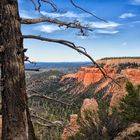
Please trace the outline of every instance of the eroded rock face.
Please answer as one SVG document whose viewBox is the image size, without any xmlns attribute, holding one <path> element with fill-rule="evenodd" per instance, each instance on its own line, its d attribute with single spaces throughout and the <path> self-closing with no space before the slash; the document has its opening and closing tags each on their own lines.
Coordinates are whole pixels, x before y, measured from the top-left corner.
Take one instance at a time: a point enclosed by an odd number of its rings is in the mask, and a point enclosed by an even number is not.
<svg viewBox="0 0 140 140">
<path fill-rule="evenodd" d="M 82 67 L 77 73 L 69 74 L 62 77 L 61 81 L 62 81 L 67 78 L 73 78 L 78 79 L 78 81 L 83 83 L 85 86 L 86 87 L 97 82 L 102 78 L 103 78 L 103 75 L 99 69 L 95 67 L 90 68 L 86 67 Z M 107 66 L 104 68 L 107 73 L 113 78 L 114 78 L 116 73 L 117 73 L 118 69 L 118 67 L 116 66 Z"/>
<path fill-rule="evenodd" d="M 109 95 L 111 95 L 110 104 L 110 108 L 115 107 L 113 106 L 117 107 L 118 104 L 122 98 L 126 95 L 126 91 L 125 89 L 126 83 L 128 80 L 134 84 L 140 84 L 140 69 L 127 69 L 120 71 L 118 67 L 116 66 L 105 66 L 104 68 L 108 75 L 114 79 L 120 85 L 118 85 L 115 83 L 111 82 L 111 80 L 110 79 L 106 79 L 102 82 L 98 84 L 97 89 L 96 89 L 94 94 L 98 94 L 98 91 L 107 86 L 109 86 L 108 87 L 102 98 L 106 98 Z M 86 88 L 90 86 L 91 84 L 95 84 L 103 78 L 103 76 L 99 69 L 94 67 L 93 68 L 89 68 L 83 67 L 78 72 L 73 74 L 69 74 L 65 76 L 61 79 L 62 81 L 66 78 L 71 79 L 69 78 L 74 78 L 76 79 L 83 84 Z M 85 112 L 83 111 L 87 110 L 92 111 L 96 120 L 97 123 L 98 121 L 98 114 L 96 113 L 98 110 L 98 105 L 97 101 L 94 98 L 88 99 L 89 98 L 85 99 L 81 108 L 81 117 L 84 118 L 85 114 Z M 123 140 L 124 137 L 133 132 L 136 130 L 140 130 L 140 128 L 138 125 L 134 124 L 125 130 L 121 133 L 121 137 L 117 136 L 116 140 Z M 63 135 L 64 137 L 66 133 L 66 138 L 61 140 L 68 140 L 68 137 L 71 135 L 67 135 L 67 131 L 65 128 Z M 76 131 L 78 132 L 78 127 L 76 127 Z M 77 133 L 73 133 L 74 136 Z M 71 127 L 74 129 L 72 126 Z M 97 124 L 98 126 L 98 123 Z"/>
<path fill-rule="evenodd" d="M 90 99 L 86 98 L 88 99 L 85 99 L 81 108 L 81 115 L 82 119 L 85 119 L 85 112 L 86 114 L 88 110 L 89 111 L 93 113 L 94 115 L 93 119 L 95 122 L 95 124 L 98 120 L 99 122 L 98 113 L 97 115 L 98 108 L 98 104 L 96 100 L 94 98 Z M 65 128 L 62 135 L 61 134 L 61 139 L 64 140 L 68 140 L 68 139 L 70 136 L 74 136 L 79 130 L 80 127 L 77 123 L 78 115 L 76 114 L 72 114 L 70 117 L 70 121 L 68 123 L 67 128 Z"/>
<path fill-rule="evenodd" d="M 86 98 L 88 99 L 85 99 L 81 108 L 81 116 L 83 119 L 85 112 L 85 111 L 89 111 L 94 113 L 95 114 L 98 110 L 98 104 L 96 100 L 94 98 L 90 99 Z"/>
<path fill-rule="evenodd" d="M 77 123 L 78 115 L 76 114 L 72 114 L 70 117 L 70 121 L 68 123 L 67 127 L 65 128 L 61 137 L 61 140 L 68 140 L 68 139 L 70 136 L 74 136 L 78 131 L 80 127 Z"/>
<path fill-rule="evenodd" d="M 114 106 L 117 105 L 121 98 L 122 99 L 126 94 L 125 87 L 128 80 L 134 84 L 140 84 L 140 68 L 134 69 L 130 68 L 132 69 L 119 70 L 118 66 L 105 66 L 104 68 L 107 74 L 115 80 L 119 85 L 115 84 L 117 83 L 112 82 L 112 80 L 108 78 L 103 80 L 104 81 L 98 84 L 94 94 L 98 94 L 98 90 L 99 91 L 105 87 L 109 86 L 108 87 L 104 94 L 103 98 L 107 98 L 105 97 L 109 95 L 113 96 L 111 98 L 110 106 Z M 99 81 L 104 78 L 103 75 L 98 68 L 94 67 L 90 68 L 84 67 L 82 67 L 77 73 L 69 74 L 62 77 L 61 81 L 65 80 L 67 78 L 72 79 L 70 78 L 74 78 L 76 79 L 84 85 L 85 87 L 86 88 L 90 86 L 92 83 L 93 85 L 95 84 Z"/>
<path fill-rule="evenodd" d="M 136 84 L 140 84 L 140 69 L 124 69 L 126 70 L 122 70 L 121 74 L 125 75 L 128 79 L 129 80 L 133 83 Z"/>
<path fill-rule="evenodd" d="M 132 124 L 118 135 L 114 140 L 139 140 L 140 138 L 140 137 L 135 137 L 135 138 L 131 136 L 135 131 L 136 133 L 136 131 L 140 133 L 140 124 L 136 123 L 134 123 Z"/>
</svg>

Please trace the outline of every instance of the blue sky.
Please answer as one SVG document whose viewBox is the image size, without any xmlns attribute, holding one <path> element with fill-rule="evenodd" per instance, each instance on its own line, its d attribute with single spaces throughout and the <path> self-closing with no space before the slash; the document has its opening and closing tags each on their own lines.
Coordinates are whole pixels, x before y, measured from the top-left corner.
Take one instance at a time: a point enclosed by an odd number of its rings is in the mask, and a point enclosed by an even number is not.
<svg viewBox="0 0 140 140">
<path fill-rule="evenodd" d="M 79 36 L 77 35 L 79 31 L 76 29 L 61 29 L 56 25 L 48 23 L 44 23 L 32 25 L 22 25 L 22 34 L 32 34 L 39 35 L 50 38 L 62 39 L 69 40 L 76 43 L 76 45 L 85 47 L 88 53 L 95 59 L 99 59 L 103 57 L 120 56 L 140 56 L 140 0 L 74 0 L 78 5 L 84 8 L 93 13 L 99 17 L 104 19 L 108 21 L 108 23 L 103 22 L 80 10 L 73 7 L 69 0 L 50 0 L 55 2 L 60 12 L 53 12 L 52 7 L 46 4 L 42 4 L 41 10 L 41 14 L 34 10 L 34 7 L 30 0 L 19 0 L 20 16 L 24 18 L 37 18 L 43 16 L 49 17 L 56 18 L 63 21 L 70 21 L 79 20 L 84 25 L 88 24 L 94 31 L 87 34 L 90 34 L 86 37 Z M 89 61 L 86 57 L 81 55 L 73 50 L 64 46 L 53 43 L 43 42 L 35 40 L 24 40 L 24 47 L 28 49 L 26 55 L 30 57 L 30 60 L 34 61 L 53 62 L 60 62 L 83 61 Z"/>
</svg>

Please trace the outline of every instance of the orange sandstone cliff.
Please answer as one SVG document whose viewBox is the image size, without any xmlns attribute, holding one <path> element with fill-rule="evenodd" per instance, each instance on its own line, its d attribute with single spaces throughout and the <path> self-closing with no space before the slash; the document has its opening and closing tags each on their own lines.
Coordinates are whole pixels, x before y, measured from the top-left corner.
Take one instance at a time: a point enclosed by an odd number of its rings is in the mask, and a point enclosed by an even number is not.
<svg viewBox="0 0 140 140">
<path fill-rule="evenodd" d="M 99 91 L 105 87 L 107 87 L 107 89 L 104 94 L 102 98 L 106 98 L 107 95 L 111 94 L 110 107 L 112 107 L 117 106 L 120 100 L 121 99 L 126 95 L 126 91 L 125 89 L 126 83 L 128 80 L 134 84 L 140 84 L 140 68 L 129 68 L 122 70 L 120 70 L 118 66 L 107 66 L 107 64 L 104 68 L 108 75 L 114 79 L 119 85 L 118 85 L 115 83 L 110 79 L 105 79 L 101 72 L 100 72 L 98 68 L 94 67 L 82 67 L 78 72 L 71 74 L 66 75 L 62 77 L 61 81 L 63 81 L 67 79 L 71 79 L 72 78 L 77 79 L 77 81 L 84 85 L 85 88 L 87 88 L 91 86 L 92 85 L 98 84 L 96 89 L 93 94 L 98 94 L 98 90 Z M 97 112 L 98 108 L 98 104 L 96 100 L 93 98 L 89 99 L 85 99 L 81 108 L 81 116 L 83 119 L 84 115 L 84 110 L 88 110 L 92 111 Z M 125 136 L 125 133 L 132 132 L 136 126 L 131 126 L 131 127 L 124 131 L 122 135 Z M 62 139 L 62 140 L 66 140 L 68 139 L 68 135 L 65 137 L 65 135 L 63 132 L 63 136 L 66 139 Z M 102 82 L 98 83 L 98 81 L 102 80 L 100 79 L 103 79 Z M 119 138 L 118 136 L 118 139 L 117 138 L 115 139 L 118 140 Z M 65 129 L 65 133 L 67 132 Z"/>
<path fill-rule="evenodd" d="M 98 68 L 94 67 L 83 67 L 76 73 L 70 74 L 63 76 L 61 80 L 63 81 L 64 79 L 69 78 L 74 78 L 78 80 L 78 81 L 83 83 L 86 86 L 88 86 L 97 82 L 102 78 L 103 78 L 103 75 Z M 136 84 L 140 83 L 140 68 L 138 69 L 128 69 L 122 70 L 121 72 L 117 72 L 119 71 L 119 68 L 116 66 L 105 66 L 104 68 L 106 72 L 109 76 L 113 78 L 117 78 L 119 76 L 123 76 L 127 78 L 129 79 L 127 80 L 129 80 L 135 84 Z M 106 82 L 109 82 L 110 80 L 111 79 L 106 79 Z"/>
<path fill-rule="evenodd" d="M 69 74 L 62 77 L 62 81 L 67 78 L 74 78 L 78 80 L 78 81 L 83 83 L 85 86 L 90 86 L 88 85 L 93 84 L 97 82 L 102 78 L 103 78 L 103 75 L 98 68 L 92 67 L 93 68 L 87 67 L 82 67 L 77 73 Z M 106 67 L 105 70 L 108 74 L 109 75 L 113 78 L 114 78 L 116 73 L 117 73 L 118 68 L 114 66 L 114 67 L 109 66 L 111 67 Z"/>
<path fill-rule="evenodd" d="M 91 85 L 97 84 L 102 78 L 104 80 L 98 84 L 95 92 L 97 92 L 104 88 L 104 87 L 108 86 L 108 88 L 104 96 L 103 95 L 104 99 L 108 94 L 112 94 L 112 98 L 110 104 L 112 106 L 116 105 L 121 98 L 125 96 L 126 92 L 125 91 L 125 87 L 126 83 L 128 80 L 134 84 L 140 84 L 140 68 L 135 68 L 135 69 L 130 68 L 130 69 L 119 70 L 118 66 L 105 66 L 104 68 L 107 74 L 115 80 L 119 85 L 118 85 L 115 83 L 110 79 L 105 79 L 103 75 L 98 68 L 94 67 L 82 67 L 78 72 L 71 74 L 66 75 L 62 77 L 61 81 L 65 81 L 63 80 L 72 78 L 77 79 L 77 81 L 81 83 L 87 88 Z M 94 92 L 93 94 L 95 94 Z"/>
</svg>

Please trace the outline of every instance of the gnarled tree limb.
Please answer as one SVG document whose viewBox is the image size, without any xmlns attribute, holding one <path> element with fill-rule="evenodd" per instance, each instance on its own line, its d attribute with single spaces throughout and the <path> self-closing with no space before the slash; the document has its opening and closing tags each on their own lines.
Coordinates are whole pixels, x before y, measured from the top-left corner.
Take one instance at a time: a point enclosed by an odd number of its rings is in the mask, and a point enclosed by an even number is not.
<svg viewBox="0 0 140 140">
<path fill-rule="evenodd" d="M 70 48 L 74 49 L 75 50 L 81 54 L 82 54 L 91 60 L 94 65 L 99 69 L 105 78 L 109 78 L 110 79 L 115 83 L 120 86 L 113 78 L 108 75 L 104 69 L 105 68 L 100 67 L 92 57 L 84 50 L 79 49 L 82 47 L 79 48 L 79 46 L 77 46 L 72 42 L 66 40 L 52 39 L 44 37 L 32 35 L 23 35 L 23 38 L 26 39 L 35 39 L 43 41 L 51 42 L 55 43 L 62 44 L 69 47 Z"/>
<path fill-rule="evenodd" d="M 93 59 L 87 52 L 80 49 L 79 46 L 77 46 L 72 42 L 64 40 L 52 39 L 44 37 L 32 35 L 23 35 L 24 40 L 25 38 L 28 39 L 35 39 L 43 41 L 52 42 L 65 45 L 71 48 L 84 55 L 90 59 L 93 63 L 94 64 L 98 67 L 104 76 L 105 77 L 106 77 L 106 73 L 104 72 L 103 68 L 100 67 Z"/>
<path fill-rule="evenodd" d="M 20 22 L 22 23 L 20 24 L 35 24 L 43 22 L 47 22 L 57 24 L 60 26 L 66 26 L 68 28 L 76 28 L 81 30 L 81 29 L 85 30 L 94 31 L 88 27 L 80 25 L 79 23 L 75 22 L 66 22 L 55 19 L 49 18 L 50 17 L 45 17 L 45 18 L 31 19 L 29 19 L 21 18 Z"/>
</svg>

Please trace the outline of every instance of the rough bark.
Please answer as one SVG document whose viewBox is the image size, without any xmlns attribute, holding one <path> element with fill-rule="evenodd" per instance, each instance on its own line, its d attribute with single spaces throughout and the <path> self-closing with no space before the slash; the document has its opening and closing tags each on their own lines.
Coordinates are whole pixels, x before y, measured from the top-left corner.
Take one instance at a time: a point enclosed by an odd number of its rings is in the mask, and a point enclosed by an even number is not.
<svg viewBox="0 0 140 140">
<path fill-rule="evenodd" d="M 27 105 L 26 84 L 25 82 L 24 61 L 24 53 L 21 51 L 23 47 L 23 42 L 22 35 L 20 29 L 21 29 L 19 19 L 18 8 L 18 4 L 17 0 L 0 0 L 0 22 L 1 20 L 0 27 L 0 46 L 4 49 L 0 52 L 1 58 L 1 76 L 3 89 L 2 90 L 2 122 L 3 120 L 2 129 L 2 140 L 34 140 L 35 138 L 33 127 L 31 122 L 29 113 Z"/>
</svg>

